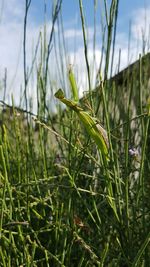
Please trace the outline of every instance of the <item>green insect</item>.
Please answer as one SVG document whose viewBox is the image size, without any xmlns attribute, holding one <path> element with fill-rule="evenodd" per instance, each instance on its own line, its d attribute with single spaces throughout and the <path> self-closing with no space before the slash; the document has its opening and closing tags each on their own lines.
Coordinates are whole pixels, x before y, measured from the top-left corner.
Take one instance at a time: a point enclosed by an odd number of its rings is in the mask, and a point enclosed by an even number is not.
<svg viewBox="0 0 150 267">
<path fill-rule="evenodd" d="M 108 154 L 109 144 L 108 140 L 107 133 L 103 127 L 96 121 L 96 119 L 91 116 L 90 115 L 89 113 L 85 111 L 80 107 L 73 101 L 66 98 L 65 97 L 63 92 L 60 88 L 55 94 L 55 97 L 65 104 L 73 110 L 75 111 L 79 118 L 81 120 L 87 131 L 91 137 L 95 142 L 98 148 L 101 152 L 104 159 L 104 160 L 108 161 L 109 159 Z"/>
</svg>

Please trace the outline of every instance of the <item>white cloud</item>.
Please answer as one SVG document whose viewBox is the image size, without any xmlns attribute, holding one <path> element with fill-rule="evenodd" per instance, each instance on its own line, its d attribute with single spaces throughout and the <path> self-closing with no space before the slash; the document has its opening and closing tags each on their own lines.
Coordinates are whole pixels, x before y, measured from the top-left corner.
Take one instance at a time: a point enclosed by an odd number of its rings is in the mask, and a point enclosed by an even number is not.
<svg viewBox="0 0 150 267">
<path fill-rule="evenodd" d="M 139 42 L 139 46 L 143 46 L 143 42 L 145 42 L 146 47 L 145 48 L 147 52 L 150 48 L 150 13 L 150 6 L 146 8 L 140 8 L 133 12 L 133 18 L 132 29 L 131 27 L 132 34 L 135 40 L 137 40 Z"/>
<path fill-rule="evenodd" d="M 3 24 L 4 22 L 6 23 L 8 22 L 8 18 L 12 18 L 10 19 L 15 22 L 16 21 L 22 21 L 23 17 L 24 17 L 24 13 L 25 1 L 13 0 L 4 0 L 4 2 L 2 18 Z"/>
<path fill-rule="evenodd" d="M 82 30 L 71 29 L 67 29 L 64 34 L 65 39 L 67 39 L 74 38 L 72 39 L 77 38 L 82 38 L 83 35 Z"/>
<path fill-rule="evenodd" d="M 18 6 L 18 1 L 16 0 L 12 0 L 8 1 L 4 1 L 4 6 L 1 23 L 0 26 L 0 34 L 1 38 L 0 47 L 0 57 L 1 61 L 0 70 L 1 79 L 5 68 L 7 68 L 8 72 L 8 88 L 15 86 L 14 82 L 14 78 L 16 74 L 17 68 L 21 70 L 20 61 L 21 56 L 22 36 L 22 11 L 23 11 L 20 4 Z M 18 72 L 20 72 L 20 77 L 21 75 L 21 71 Z"/>
<path fill-rule="evenodd" d="M 24 12 L 24 8 L 25 2 L 18 0 L 4 0 L 4 7 L 2 15 L 2 18 L 0 26 L 0 34 L 1 38 L 0 45 L 0 58 L 1 62 L 0 69 L 0 79 L 2 80 L 4 73 L 4 69 L 7 68 L 7 101 L 11 101 L 11 94 L 13 94 L 16 102 L 18 105 L 20 98 L 20 89 L 23 84 L 24 80 L 23 69 L 23 28 Z M 32 23 L 30 20 L 27 29 L 27 41 L 26 45 L 27 57 L 27 63 L 30 68 L 31 64 L 32 58 L 33 57 L 32 53 L 33 43 L 36 44 L 38 36 L 40 30 L 40 26 Z"/>
</svg>

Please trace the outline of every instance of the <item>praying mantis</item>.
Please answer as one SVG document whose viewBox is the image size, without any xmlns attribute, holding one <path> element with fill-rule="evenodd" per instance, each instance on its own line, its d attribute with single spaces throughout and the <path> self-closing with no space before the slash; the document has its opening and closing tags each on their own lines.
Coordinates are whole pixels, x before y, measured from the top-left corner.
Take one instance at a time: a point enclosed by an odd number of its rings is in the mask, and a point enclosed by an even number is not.
<svg viewBox="0 0 150 267">
<path fill-rule="evenodd" d="M 98 121 L 87 112 L 83 110 L 80 106 L 78 106 L 76 102 L 65 97 L 63 92 L 60 88 L 55 94 L 55 97 L 58 99 L 68 107 L 76 112 L 80 120 L 83 124 L 91 138 L 93 139 L 97 146 L 103 157 L 106 162 L 109 160 L 108 154 L 109 144 L 106 130 L 98 123 Z"/>
</svg>

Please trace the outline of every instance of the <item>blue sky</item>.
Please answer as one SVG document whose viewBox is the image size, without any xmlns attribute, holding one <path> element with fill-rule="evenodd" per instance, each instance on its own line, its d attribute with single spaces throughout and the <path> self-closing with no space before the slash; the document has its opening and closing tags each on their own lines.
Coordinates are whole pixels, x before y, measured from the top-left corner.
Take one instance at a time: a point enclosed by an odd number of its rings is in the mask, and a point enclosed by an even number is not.
<svg viewBox="0 0 150 267">
<path fill-rule="evenodd" d="M 133 19 L 133 14 L 137 12 L 135 11 L 141 8 L 145 8 L 149 7 L 149 1 L 147 0 L 120 0 L 119 3 L 119 14 L 118 18 L 121 23 L 121 29 L 118 24 L 119 29 L 125 31 L 127 30 L 127 26 L 129 22 L 129 21 Z M 79 20 L 79 1 L 77 0 L 63 0 L 62 9 L 63 19 L 64 17 L 64 23 L 69 23 L 73 21 L 78 17 Z M 32 0 L 31 8 L 32 18 L 34 19 L 36 23 L 41 23 L 43 20 L 44 1 L 38 0 Z M 86 20 L 88 21 L 88 25 L 91 26 L 93 25 L 93 16 L 94 12 L 93 4 L 94 0 L 83 0 L 84 11 L 86 16 Z M 48 3 L 47 4 L 47 12 L 51 12 L 50 8 L 51 6 L 50 2 L 53 2 L 48 0 L 44 2 Z M 100 7 L 100 0 L 97 0 L 97 14 L 99 13 Z M 108 1 L 109 4 L 112 1 Z"/>
<path fill-rule="evenodd" d="M 130 17 L 131 11 L 134 11 L 139 8 L 148 7 L 148 0 L 130 0 L 123 1 L 125 0 L 120 0 L 119 5 L 119 15 L 128 18 Z M 79 13 L 79 1 L 77 0 L 63 0 L 62 9 L 63 9 L 63 13 L 65 17 L 64 20 L 66 20 L 71 21 L 73 17 L 74 17 L 76 13 Z M 35 19 L 37 20 L 42 18 L 43 13 L 44 5 L 44 1 L 38 0 L 32 0 L 31 6 L 32 12 L 35 12 Z M 89 20 L 91 19 L 91 23 L 92 21 L 91 11 L 93 10 L 93 4 L 94 0 L 83 0 L 83 5 L 86 10 L 86 14 Z M 52 2 L 48 0 L 46 1 L 48 9 L 50 8 L 50 2 Z M 98 0 L 97 3 L 99 9 L 99 5 L 100 1 Z M 108 3 L 110 2 L 109 0 Z"/>
<path fill-rule="evenodd" d="M 12 92 L 19 97 L 20 87 L 23 81 L 22 41 L 23 39 L 23 24 L 25 0 L 0 0 L 0 34 L 1 38 L 0 47 L 0 59 L 1 63 L 0 68 L 0 80 L 2 81 L 4 74 L 4 69 L 7 68 L 8 72 L 8 82 L 7 95 L 9 99 Z M 131 32 L 130 57 L 130 62 L 137 58 L 138 54 L 142 50 L 141 46 L 142 32 L 144 33 L 145 38 L 149 39 L 150 13 L 150 4 L 148 0 L 120 0 L 119 7 L 117 32 L 115 56 L 115 61 L 114 66 L 117 65 L 118 55 L 119 48 L 122 50 L 122 55 L 121 66 L 122 68 L 128 64 L 127 60 L 128 54 L 128 42 L 129 22 L 131 22 Z M 86 86 L 85 63 L 83 49 L 83 41 L 79 11 L 79 0 L 63 0 L 62 7 L 62 14 L 64 27 L 65 39 L 67 50 L 67 63 L 74 65 L 76 70 L 78 70 L 77 77 L 79 82 L 82 86 L 82 92 Z M 30 68 L 34 48 L 40 31 L 43 31 L 44 19 L 44 0 L 36 0 L 32 0 L 29 12 L 29 16 L 27 36 L 27 55 L 29 67 Z M 84 12 L 86 18 L 89 41 L 89 60 L 92 65 L 93 53 L 92 46 L 94 13 L 93 0 L 83 0 Z M 101 51 L 100 13 L 102 10 L 100 3 L 104 0 L 97 0 L 96 18 L 97 36 L 97 44 L 95 52 L 97 62 L 97 67 L 100 61 Z M 51 27 L 51 6 L 52 0 L 45 0 L 47 4 L 47 38 Z M 51 68 L 53 79 L 52 83 L 56 83 L 57 78 L 55 77 L 57 64 L 53 60 L 53 55 L 50 60 L 50 64 L 53 63 L 53 68 Z M 147 42 L 147 50 L 149 50 L 149 45 Z M 33 80 L 32 82 L 32 87 L 35 87 Z M 57 83 L 56 87 L 60 85 Z M 108 4 L 111 2 L 108 0 Z"/>
</svg>

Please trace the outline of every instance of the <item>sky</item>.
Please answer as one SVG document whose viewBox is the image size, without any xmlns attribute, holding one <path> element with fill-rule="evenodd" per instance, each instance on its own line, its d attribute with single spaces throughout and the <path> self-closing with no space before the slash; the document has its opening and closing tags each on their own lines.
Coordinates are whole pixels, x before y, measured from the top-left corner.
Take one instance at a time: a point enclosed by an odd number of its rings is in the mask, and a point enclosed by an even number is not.
<svg viewBox="0 0 150 267">
<path fill-rule="evenodd" d="M 5 69 L 7 69 L 7 89 L 5 98 L 6 102 L 11 102 L 11 96 L 13 93 L 16 103 L 18 104 L 23 91 L 23 26 L 24 16 L 25 0 L 0 0 L 0 91 L 0 98 L 3 99 L 3 84 Z M 62 0 L 62 6 L 61 17 L 63 21 L 64 37 L 65 42 L 66 56 L 63 55 L 63 50 L 61 55 L 59 55 L 59 37 L 58 24 L 55 28 L 55 45 L 58 53 L 57 57 L 55 53 L 54 42 L 50 58 L 49 71 L 52 77 L 51 82 L 56 88 L 64 85 L 63 74 L 61 76 L 61 64 L 66 63 L 66 70 L 70 63 L 73 65 L 74 69 L 80 89 L 81 95 L 87 86 L 87 80 L 83 44 L 83 36 L 81 28 L 81 22 L 79 10 L 79 0 Z M 114 73 L 117 68 L 119 52 L 121 48 L 121 64 L 120 68 L 124 67 L 135 60 L 142 51 L 143 38 L 145 41 L 146 47 L 145 52 L 149 51 L 150 33 L 150 4 L 148 0 L 120 0 L 119 5 L 117 29 L 116 44 L 114 58 Z M 27 34 L 27 65 L 30 70 L 34 53 L 40 31 L 43 35 L 44 23 L 46 20 L 47 30 L 47 41 L 51 28 L 51 6 L 52 0 L 32 0 L 28 15 Z M 93 45 L 94 23 L 94 8 L 93 4 L 94 0 L 83 0 L 84 14 L 86 20 L 86 24 L 88 43 L 88 54 L 90 66 L 93 64 Z M 101 45 L 102 35 L 100 22 L 103 14 L 102 4 L 103 0 L 96 0 L 96 36 L 95 57 L 95 66 L 93 72 L 93 85 L 94 83 L 94 76 L 98 68 L 101 56 Z M 29 92 L 29 96 L 36 98 L 35 94 L 36 88 L 36 77 L 31 77 Z M 44 1 L 46 4 L 46 15 L 44 15 Z M 63 42 L 62 35 L 60 38 L 60 47 Z M 131 36 L 129 46 L 129 31 Z M 127 52 L 130 46 L 130 53 Z M 112 1 L 108 0 L 108 5 Z M 61 78 L 57 79 L 60 74 Z"/>
</svg>

